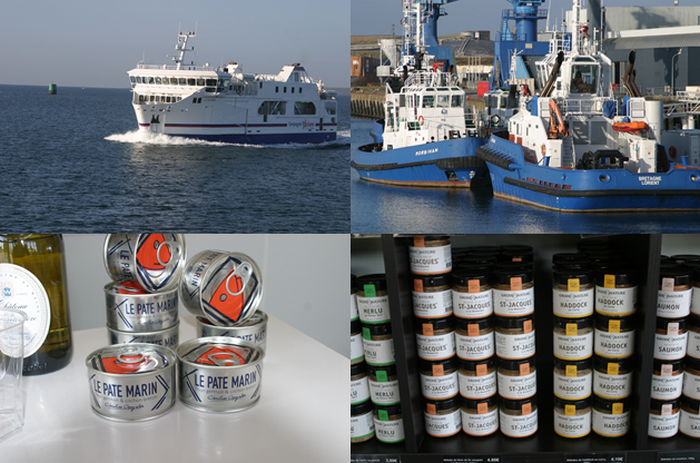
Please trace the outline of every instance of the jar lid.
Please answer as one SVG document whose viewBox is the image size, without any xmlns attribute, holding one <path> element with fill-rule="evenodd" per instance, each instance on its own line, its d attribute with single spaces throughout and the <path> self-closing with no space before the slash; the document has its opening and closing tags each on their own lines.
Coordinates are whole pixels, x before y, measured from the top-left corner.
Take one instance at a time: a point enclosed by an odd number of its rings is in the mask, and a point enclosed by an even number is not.
<svg viewBox="0 0 700 463">
<path fill-rule="evenodd" d="M 582 239 L 577 242 L 577 248 L 580 252 L 600 250 L 609 250 L 609 242 L 607 237 L 590 237 Z"/>
<path fill-rule="evenodd" d="M 573 259 L 557 261 L 553 265 L 554 270 L 575 270 L 591 269 L 591 260 L 585 257 L 580 257 L 577 259 Z"/>
<path fill-rule="evenodd" d="M 485 367 L 487 369 L 495 368 L 496 362 L 495 357 L 491 357 L 483 360 L 474 361 L 470 360 L 460 360 L 460 369 L 470 372 L 477 372 L 481 369 Z"/>
<path fill-rule="evenodd" d="M 554 282 L 557 284 L 567 285 L 571 279 L 578 279 L 581 285 L 590 284 L 593 280 L 592 271 L 586 268 L 576 269 L 578 268 L 556 268 L 553 273 Z"/>
<path fill-rule="evenodd" d="M 567 400 L 559 398 L 555 396 L 554 399 L 554 408 L 560 408 L 567 409 L 567 407 L 574 407 L 574 410 L 577 411 L 584 410 L 591 407 L 592 399 L 589 397 L 583 399 L 573 400 Z"/>
<path fill-rule="evenodd" d="M 693 399 L 685 395 L 681 395 L 681 406 L 695 413 L 696 414 L 700 414 L 700 400 Z"/>
<path fill-rule="evenodd" d="M 482 407 L 487 410 L 492 407 L 498 404 L 498 395 L 494 395 L 488 398 L 474 399 L 468 399 L 462 396 L 459 396 L 463 408 L 478 410 Z"/>
<path fill-rule="evenodd" d="M 687 328 L 687 322 L 686 318 L 678 318 L 676 319 L 672 318 L 668 318 L 656 317 L 656 329 L 659 330 L 665 331 L 667 332 L 670 328 L 677 331 L 685 331 Z"/>
<path fill-rule="evenodd" d="M 663 280 L 669 278 L 674 279 L 674 286 L 682 286 L 691 285 L 690 270 L 680 267 L 661 267 L 659 278 L 660 276 L 659 285 L 663 284 Z"/>
<path fill-rule="evenodd" d="M 662 372 L 666 369 L 670 367 L 673 373 L 683 372 L 684 366 L 684 359 L 671 360 L 659 359 L 653 358 L 653 372 Z"/>
<path fill-rule="evenodd" d="M 438 414 L 443 411 L 450 410 L 456 407 L 460 407 L 460 402 L 459 395 L 450 398 L 437 400 L 435 399 L 424 398 L 426 410 L 430 414 Z"/>
<path fill-rule="evenodd" d="M 497 270 L 518 271 L 523 270 L 528 271 L 532 271 L 534 268 L 534 262 L 532 261 L 512 262 L 514 261 L 501 261 L 496 264 L 495 269 Z"/>
<path fill-rule="evenodd" d="M 172 350 L 161 346 L 145 343 L 133 343 L 129 344 L 117 344 L 104 347 L 92 352 L 86 359 L 86 364 L 91 371 L 97 371 L 113 375 L 137 375 L 143 373 L 153 373 L 171 368 L 176 364 L 176 356 Z"/>
<path fill-rule="evenodd" d="M 619 372 L 628 372 L 632 371 L 633 367 L 633 358 L 621 359 L 611 359 L 605 358 L 594 354 L 594 368 L 597 370 L 602 370 L 608 372 L 612 369 Z"/>
<path fill-rule="evenodd" d="M 368 372 L 367 364 L 363 361 L 356 364 L 351 365 L 351 377 L 354 376 L 364 373 Z"/>
<path fill-rule="evenodd" d="M 367 367 L 370 375 L 375 377 L 382 376 L 391 377 L 397 375 L 397 370 L 395 364 L 377 366 L 375 365 L 369 365 L 369 363 Z"/>
<path fill-rule="evenodd" d="M 700 359 L 694 358 L 686 355 L 685 360 L 685 371 L 692 370 L 696 371 L 700 374 Z"/>
<path fill-rule="evenodd" d="M 679 408 L 681 400 L 679 396 L 678 398 L 665 400 L 655 399 L 650 399 L 650 410 L 659 412 L 660 413 L 662 412 L 662 408 L 665 406 L 671 405 L 671 408 L 674 409 Z"/>
<path fill-rule="evenodd" d="M 522 283 L 528 283 L 533 281 L 533 274 L 532 270 L 523 268 L 500 268 L 495 270 L 493 274 L 495 283 L 500 284 L 511 285 L 511 278 L 521 278 Z"/>
<path fill-rule="evenodd" d="M 366 329 L 372 336 L 380 336 L 392 334 L 391 323 L 387 322 L 388 323 L 372 324 L 362 324 L 363 335 Z"/>
<path fill-rule="evenodd" d="M 492 253 L 499 254 L 502 248 L 499 246 L 491 246 L 486 245 L 482 246 L 474 246 L 470 248 L 470 254 L 477 253 Z"/>
<path fill-rule="evenodd" d="M 495 267 L 495 263 L 486 261 L 469 261 L 461 260 L 458 262 L 453 262 L 452 274 L 458 271 L 463 270 L 480 272 L 488 275 L 490 281 L 490 275 Z M 454 278 L 452 281 L 454 285 Z"/>
<path fill-rule="evenodd" d="M 351 332 L 350 330 L 351 335 L 354 335 L 362 332 L 362 328 L 361 321 L 357 319 L 350 322 L 351 328 Z"/>
<path fill-rule="evenodd" d="M 452 282 L 454 286 L 468 287 L 469 281 L 478 280 L 480 286 L 489 285 L 491 282 L 490 273 L 487 269 L 471 268 L 466 268 L 460 267 L 452 272 Z"/>
<path fill-rule="evenodd" d="M 442 371 L 447 371 L 458 368 L 459 362 L 457 357 L 454 356 L 447 359 L 435 360 L 425 360 L 420 358 L 418 359 L 419 371 L 431 371 L 435 372 L 436 369 L 442 368 Z"/>
<path fill-rule="evenodd" d="M 622 285 L 636 285 L 637 283 L 636 271 L 631 267 L 624 265 L 613 265 L 598 270 L 596 271 L 595 280 L 599 286 L 605 287 L 606 278 L 612 280 L 610 277 L 615 277 L 612 282 L 615 286 Z"/>
<path fill-rule="evenodd" d="M 386 283 L 386 274 L 371 274 L 358 277 L 357 280 L 358 290 L 364 293 L 374 292 L 379 291 L 386 291 L 387 288 Z"/>
<path fill-rule="evenodd" d="M 388 405 L 374 404 L 374 411 L 377 415 L 386 413 L 387 416 L 400 415 L 401 413 L 401 408 L 400 404 Z"/>
<path fill-rule="evenodd" d="M 528 358 L 516 360 L 509 360 L 501 358 L 498 358 L 497 363 L 499 371 L 501 369 L 507 371 L 515 371 L 519 372 L 519 376 L 525 376 L 535 371 L 536 367 L 535 360 L 535 356 L 533 356 Z"/>
<path fill-rule="evenodd" d="M 470 319 L 456 318 L 456 329 L 461 331 L 465 331 L 469 332 L 469 326 L 477 325 L 479 331 L 490 328 L 493 328 L 495 325 L 494 318 L 490 316 L 485 318 L 475 319 Z"/>
<path fill-rule="evenodd" d="M 352 274 L 351 275 L 351 294 L 354 294 L 357 290 L 357 279 L 356 275 Z"/>
<path fill-rule="evenodd" d="M 570 368 L 574 369 L 576 372 L 591 369 L 593 362 L 592 356 L 586 359 L 580 360 L 567 360 L 554 357 L 554 368 L 566 371 Z"/>
<path fill-rule="evenodd" d="M 434 241 L 449 241 L 449 236 L 443 235 L 417 235 L 412 238 L 411 242 L 414 247 L 425 247 L 420 244 L 424 243 Z"/>
<path fill-rule="evenodd" d="M 374 406 L 370 399 L 369 400 L 358 404 L 351 404 L 350 411 L 351 416 L 357 416 L 364 415 L 368 413 L 372 412 Z"/>
<path fill-rule="evenodd" d="M 594 394 L 592 397 L 593 407 L 598 410 L 608 413 L 612 413 L 617 414 L 625 412 L 630 410 L 631 402 L 631 396 L 623 399 L 605 399 L 599 396 Z M 620 405 L 623 407 L 619 410 Z"/>
<path fill-rule="evenodd" d="M 560 329 L 567 330 L 567 326 L 571 324 L 575 324 L 577 329 L 580 330 L 593 327 L 594 323 L 594 319 L 592 316 L 575 318 L 566 318 L 554 316 L 554 329 Z"/>
<path fill-rule="evenodd" d="M 504 245 L 502 246 L 501 247 L 501 251 L 504 252 L 512 251 L 513 252 L 528 252 L 532 253 L 534 250 L 532 246 L 528 245 Z"/>
<path fill-rule="evenodd" d="M 415 321 L 416 333 L 427 336 L 432 336 L 433 331 L 448 329 L 449 330 L 454 328 L 454 319 L 451 315 L 443 318 L 424 319 L 420 318 L 414 318 Z"/>
<path fill-rule="evenodd" d="M 559 262 L 570 261 L 574 261 L 578 260 L 583 259 L 590 262 L 584 255 L 577 253 L 557 253 L 552 255 L 552 263 L 555 264 Z"/>
<path fill-rule="evenodd" d="M 619 326 L 619 332 L 627 331 L 636 327 L 636 319 L 635 315 L 631 315 L 623 317 L 610 317 L 596 312 L 594 316 L 595 318 L 595 324 L 596 328 L 605 329 L 603 330 L 611 331 L 610 327 Z"/>
<path fill-rule="evenodd" d="M 695 281 L 700 281 L 700 268 L 696 267 L 697 268 L 693 268 L 692 273 L 692 280 Z"/>
<path fill-rule="evenodd" d="M 510 410 L 516 410 L 521 411 L 524 405 L 530 404 L 533 409 L 537 404 L 536 395 L 526 399 L 517 399 L 513 400 L 500 397 L 500 405 L 503 409 Z"/>
<path fill-rule="evenodd" d="M 673 255 L 669 258 L 671 259 L 678 263 L 699 262 L 700 262 L 700 255 L 690 254 L 679 254 L 677 255 Z"/>
<path fill-rule="evenodd" d="M 529 323 L 531 330 L 534 330 L 535 326 L 534 316 L 530 315 L 525 315 L 527 316 L 515 317 L 504 317 L 496 316 L 496 324 L 498 328 L 507 329 L 524 329 L 525 325 Z"/>
<path fill-rule="evenodd" d="M 448 272 L 447 274 L 433 275 L 420 275 L 416 274 L 412 275 L 414 282 L 414 291 L 419 292 L 423 292 L 416 290 L 416 287 L 423 288 L 430 288 L 444 286 L 450 286 L 451 279 Z"/>
<path fill-rule="evenodd" d="M 502 250 L 498 261 L 507 262 L 533 262 L 533 252 L 530 248 L 530 250 Z"/>
</svg>

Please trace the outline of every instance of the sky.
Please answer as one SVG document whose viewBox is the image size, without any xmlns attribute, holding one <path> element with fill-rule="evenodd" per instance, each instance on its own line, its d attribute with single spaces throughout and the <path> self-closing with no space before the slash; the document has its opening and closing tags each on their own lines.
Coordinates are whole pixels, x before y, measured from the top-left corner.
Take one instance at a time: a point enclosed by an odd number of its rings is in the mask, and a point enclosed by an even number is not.
<svg viewBox="0 0 700 463">
<path fill-rule="evenodd" d="M 495 31 L 500 31 L 501 25 L 501 12 L 505 9 L 512 9 L 513 5 L 506 0 L 460 0 L 444 6 L 447 16 L 440 18 L 438 25 L 438 35 L 445 35 L 453 34 L 465 31 L 490 31 L 493 40 Z M 397 35 L 401 35 L 403 30 L 399 23 L 402 18 L 401 0 L 351 0 L 351 35 L 392 34 L 392 23 Z M 673 0 L 601 0 L 602 6 L 673 6 Z M 572 0 L 546 0 L 540 8 L 550 8 L 550 19 L 558 18 L 557 24 L 562 20 L 563 11 L 571 9 Z M 700 0 L 679 0 L 680 6 L 700 6 Z"/>
<path fill-rule="evenodd" d="M 234 61 L 239 63 L 244 72 L 277 74 L 285 64 L 301 63 L 312 78 L 323 80 L 327 87 L 349 87 L 350 0 L 138 0 L 0 0 L 0 30 L 3 36 L 0 51 L 0 84 L 37 85 L 80 86 L 106 88 L 130 88 L 127 72 L 145 57 L 146 64 L 170 64 L 179 31 L 197 31 L 197 38 L 187 43 L 196 49 L 184 57 L 199 64 L 219 65 Z"/>
</svg>

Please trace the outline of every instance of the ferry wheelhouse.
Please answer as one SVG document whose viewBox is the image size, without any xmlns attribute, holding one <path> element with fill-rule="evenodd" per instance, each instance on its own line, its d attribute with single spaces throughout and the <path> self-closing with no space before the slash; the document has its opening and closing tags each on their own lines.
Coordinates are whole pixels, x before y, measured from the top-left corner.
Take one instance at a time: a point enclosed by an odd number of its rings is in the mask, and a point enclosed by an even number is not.
<svg viewBox="0 0 700 463">
<path fill-rule="evenodd" d="M 301 64 L 285 65 L 277 75 L 244 73 L 238 63 L 232 62 L 225 66 L 216 67 L 206 64 L 202 66 L 184 62 L 185 52 L 194 50 L 187 47 L 187 41 L 195 37 L 195 33 L 180 33 L 176 47 L 179 54 L 173 58 L 175 65 L 148 65 L 140 62 L 136 68 L 128 71 L 132 92 L 132 103 L 140 130 L 160 134 L 212 141 L 247 144 L 298 143 L 317 143 L 336 140 L 337 126 L 337 104 L 334 92 L 326 88 L 322 81 L 312 79 Z"/>
</svg>

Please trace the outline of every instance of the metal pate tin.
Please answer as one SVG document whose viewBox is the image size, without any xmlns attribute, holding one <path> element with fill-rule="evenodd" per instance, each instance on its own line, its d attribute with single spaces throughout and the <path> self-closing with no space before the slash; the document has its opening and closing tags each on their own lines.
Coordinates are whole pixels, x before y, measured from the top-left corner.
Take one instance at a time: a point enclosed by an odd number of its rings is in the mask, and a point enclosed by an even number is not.
<svg viewBox="0 0 700 463">
<path fill-rule="evenodd" d="M 136 421 L 152 419 L 167 413 L 175 404 L 176 396 L 176 357 L 172 350 L 158 346 L 139 344 L 123 344 L 105 347 L 92 352 L 86 359 L 92 410 L 105 419 L 121 421 Z"/>
<path fill-rule="evenodd" d="M 156 345 L 166 347 L 175 350 L 179 343 L 179 320 L 175 325 L 163 330 L 143 332 L 127 332 L 117 330 L 107 325 L 108 335 L 108 342 L 113 345 L 116 344 L 124 344 L 143 343 Z"/>
<path fill-rule="evenodd" d="M 255 262 L 245 254 L 211 250 L 199 252 L 190 260 L 185 268 L 180 288 L 180 297 L 183 304 L 192 314 L 205 318 L 217 326 L 231 326 L 247 319 L 253 315 L 260 304 L 263 292 L 262 278 L 261 273 Z"/>
<path fill-rule="evenodd" d="M 180 400 L 186 405 L 200 411 L 221 413 L 242 411 L 255 405 L 260 398 L 262 382 L 262 361 L 265 353 L 260 347 L 250 342 L 228 337 L 207 337 L 193 339 L 182 343 L 176 351 L 179 362 L 179 386 Z"/>
<path fill-rule="evenodd" d="M 252 342 L 265 350 L 266 346 L 267 329 L 268 315 L 261 310 L 257 310 L 250 318 L 242 323 L 227 327 L 216 326 L 207 320 L 201 317 L 197 317 L 197 337 L 220 336 L 226 336 L 240 339 Z"/>
<path fill-rule="evenodd" d="M 177 287 L 186 259 L 186 254 L 184 238 L 183 234 L 110 234 L 105 238 L 103 257 L 106 270 L 114 282 L 120 285 L 144 289 L 149 292 L 165 291 Z"/>
<path fill-rule="evenodd" d="M 114 283 L 108 283 L 104 288 L 106 303 L 107 325 L 116 330 L 134 332 L 155 331 L 169 328 L 178 323 L 178 292 L 176 287 L 167 291 L 151 293 L 134 288 L 120 286 Z"/>
</svg>

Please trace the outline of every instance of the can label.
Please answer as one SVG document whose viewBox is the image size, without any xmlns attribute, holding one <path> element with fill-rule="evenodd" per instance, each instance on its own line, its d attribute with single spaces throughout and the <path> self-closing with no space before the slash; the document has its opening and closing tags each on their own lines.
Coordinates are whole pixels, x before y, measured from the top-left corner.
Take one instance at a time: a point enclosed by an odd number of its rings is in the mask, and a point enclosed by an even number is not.
<svg viewBox="0 0 700 463">
<path fill-rule="evenodd" d="M 26 318 L 23 325 L 24 341 L 24 357 L 26 358 L 35 353 L 43 344 L 48 334 L 51 318 L 51 310 L 47 292 L 37 277 L 27 269 L 13 264 L 0 263 L 0 286 L 3 294 L 0 300 L 0 308 L 18 310 L 25 314 Z"/>
<path fill-rule="evenodd" d="M 563 437 L 576 438 L 585 436 L 589 434 L 591 430 L 591 413 L 568 415 L 555 411 L 554 416 L 554 429 L 555 433 Z"/>
<path fill-rule="evenodd" d="M 674 360 L 683 358 L 686 354 L 687 341 L 688 337 L 688 332 L 676 335 L 664 335 L 656 333 L 655 335 L 654 350 L 654 358 L 668 360 Z"/>
<path fill-rule="evenodd" d="M 411 272 L 424 275 L 448 273 L 452 269 L 451 248 L 450 244 L 445 246 L 429 247 L 419 247 L 409 246 L 409 256 Z"/>
<path fill-rule="evenodd" d="M 179 343 L 179 325 L 161 331 L 140 333 L 138 332 L 122 332 L 108 327 L 109 342 L 111 345 L 118 344 L 123 344 L 144 343 L 166 347 L 172 349 L 176 349 Z"/>
<path fill-rule="evenodd" d="M 571 336 L 554 333 L 554 356 L 561 359 L 570 360 L 579 360 L 591 357 L 593 353 L 593 331 L 591 330 L 590 332 L 582 335 Z"/>
<path fill-rule="evenodd" d="M 592 411 L 592 428 L 597 434 L 608 437 L 616 437 L 624 435 L 629 431 L 630 417 L 631 412 L 629 411 L 618 414 L 611 414 L 598 412 L 595 408 Z"/>
<path fill-rule="evenodd" d="M 666 400 L 675 399 L 681 396 L 683 389 L 684 374 L 681 373 L 674 376 L 664 376 L 653 374 L 651 384 L 651 399 Z"/>
<path fill-rule="evenodd" d="M 463 335 L 455 331 L 456 353 L 459 358 L 469 360 L 480 360 L 492 357 L 495 353 L 494 331 L 487 333 L 488 334 L 473 336 Z M 478 325 L 476 329 L 478 330 Z"/>
<path fill-rule="evenodd" d="M 528 333 L 515 335 L 507 335 L 497 332 L 496 333 L 496 356 L 507 359 L 523 359 L 535 355 L 536 348 L 535 341 L 535 330 Z"/>
<path fill-rule="evenodd" d="M 375 381 L 369 380 L 369 386 L 370 396 L 373 403 L 383 405 L 394 405 L 400 403 L 398 380 L 388 381 L 387 382 Z"/>
<path fill-rule="evenodd" d="M 534 434 L 538 428 L 538 419 L 537 408 L 527 415 L 512 415 L 504 413 L 502 409 L 500 411 L 500 428 L 502 433 L 510 437 L 526 437 Z"/>
<path fill-rule="evenodd" d="M 357 303 L 360 320 L 366 323 L 374 324 L 383 323 L 390 321 L 389 302 L 388 294 L 384 296 L 374 297 L 365 297 L 357 296 Z"/>
<path fill-rule="evenodd" d="M 498 380 L 498 392 L 501 397 L 508 399 L 525 399 L 534 396 L 537 391 L 536 370 L 526 376 L 512 376 L 499 373 L 497 376 Z"/>
<path fill-rule="evenodd" d="M 350 341 L 351 339 L 350 346 L 350 358 L 353 363 L 360 361 L 364 358 L 364 350 L 362 336 L 359 332 L 358 334 L 351 335 Z"/>
<path fill-rule="evenodd" d="M 534 313 L 534 287 L 517 291 L 506 291 L 493 289 L 493 302 L 495 315 L 509 317 L 514 317 L 528 315 Z"/>
<path fill-rule="evenodd" d="M 672 318 L 681 318 L 689 315 L 692 294 L 692 290 L 689 289 L 684 291 L 666 291 L 658 290 L 657 315 L 659 317 Z"/>
<path fill-rule="evenodd" d="M 593 315 L 594 310 L 594 292 L 593 288 L 585 290 L 572 292 L 559 290 L 555 288 L 553 290 L 553 311 L 555 315 L 562 317 L 581 317 Z"/>
<path fill-rule="evenodd" d="M 697 332 L 689 330 L 688 335 L 688 342 L 686 354 L 691 357 L 698 359 L 700 359 L 700 332 Z"/>
<path fill-rule="evenodd" d="M 268 318 L 267 314 L 258 309 L 249 319 L 242 323 L 231 326 L 217 326 L 202 317 L 197 317 L 197 329 L 198 337 L 223 336 L 239 339 L 251 342 L 265 349 L 266 345 L 267 324 Z M 353 347 L 353 337 L 351 334 L 351 350 Z M 362 349 L 361 341 L 360 343 L 360 349 Z"/>
<path fill-rule="evenodd" d="M 419 334 L 416 334 L 417 344 L 417 349 L 418 357 L 425 360 L 440 360 L 449 358 L 455 355 L 456 349 L 454 332 L 450 332 L 445 334 L 433 336 L 427 336 Z"/>
<path fill-rule="evenodd" d="M 439 400 L 454 397 L 459 393 L 459 384 L 457 371 L 444 376 L 431 376 L 420 374 L 422 392 L 423 396 L 429 399 Z"/>
<path fill-rule="evenodd" d="M 235 369 L 228 372 L 226 368 L 183 368 L 181 375 L 181 385 L 180 390 L 190 392 L 185 403 L 209 407 L 213 410 L 230 411 L 247 408 L 255 404 L 260 397 L 262 376 L 262 363 L 240 370 Z M 209 363 L 211 359 L 202 359 L 200 364 Z M 229 404 L 221 409 L 222 404 Z"/>
<path fill-rule="evenodd" d="M 691 374 L 686 370 L 683 375 L 683 394 L 691 398 L 696 400 L 700 400 L 700 376 Z"/>
<path fill-rule="evenodd" d="M 351 392 L 350 397 L 351 405 L 359 404 L 366 401 L 370 399 L 369 383 L 367 376 L 355 381 L 351 381 L 350 386 L 350 390 Z"/>
<path fill-rule="evenodd" d="M 363 338 L 362 340 L 364 349 L 365 361 L 371 365 L 387 365 L 395 363 L 393 339 L 374 341 Z"/>
<path fill-rule="evenodd" d="M 601 373 L 596 369 L 594 372 L 594 381 L 593 386 L 595 394 L 606 399 L 621 399 L 630 396 L 632 392 L 632 373 L 613 375 Z"/>
<path fill-rule="evenodd" d="M 493 312 L 493 305 L 492 296 L 493 292 L 490 288 L 489 290 L 476 293 L 469 293 L 452 290 L 453 304 L 453 308 L 455 316 L 461 318 L 482 318 L 490 316 Z"/>
<path fill-rule="evenodd" d="M 434 437 L 447 437 L 458 433 L 462 427 L 462 423 L 460 410 L 456 410 L 448 414 L 443 414 L 439 415 L 435 414 L 431 414 L 424 412 L 425 429 L 426 433 Z"/>
<path fill-rule="evenodd" d="M 610 358 L 623 358 L 631 356 L 634 351 L 634 330 L 621 333 L 611 333 L 595 329 L 594 344 L 594 351 L 597 355 Z"/>
<path fill-rule="evenodd" d="M 466 434 L 474 436 L 482 436 L 489 435 L 495 432 L 499 429 L 499 424 L 498 409 L 480 414 L 466 413 L 463 408 L 461 413 L 463 430 Z"/>
<path fill-rule="evenodd" d="M 682 409 L 681 408 L 680 414 L 679 427 L 679 431 L 688 436 L 698 438 L 696 437 L 700 437 L 700 415 L 693 414 L 689 413 Z"/>
<path fill-rule="evenodd" d="M 401 442 L 405 440 L 405 438 L 402 419 L 396 420 L 386 421 L 376 416 L 374 417 L 375 431 L 375 435 L 380 442 L 391 443 Z"/>
<path fill-rule="evenodd" d="M 372 412 L 371 411 L 365 414 L 356 416 L 351 416 L 350 422 L 351 440 L 364 438 L 373 435 L 375 431 L 374 421 Z"/>
<path fill-rule="evenodd" d="M 591 381 L 592 375 L 590 374 L 579 376 L 568 376 L 560 375 L 555 373 L 553 382 L 554 394 L 557 398 L 568 400 L 578 400 L 590 397 L 592 388 Z"/>
<path fill-rule="evenodd" d="M 480 376 L 470 376 L 459 373 L 459 391 L 462 396 L 468 399 L 482 399 L 490 397 L 497 393 L 497 386 L 496 371 Z"/>
<path fill-rule="evenodd" d="M 412 291 L 413 299 L 413 309 L 414 315 L 420 318 L 441 318 L 453 314 L 453 308 L 452 293 L 450 289 L 445 291 L 428 293 Z"/>
<path fill-rule="evenodd" d="M 674 436 L 678 431 L 680 414 L 678 412 L 668 415 L 663 414 L 663 410 L 661 415 L 657 415 L 652 413 L 649 414 L 648 433 L 649 437 L 665 438 Z"/>
<path fill-rule="evenodd" d="M 595 311 L 606 315 L 615 316 L 623 316 L 632 314 L 636 311 L 638 290 L 636 286 L 627 288 L 607 288 L 596 285 L 595 292 Z"/>
</svg>

